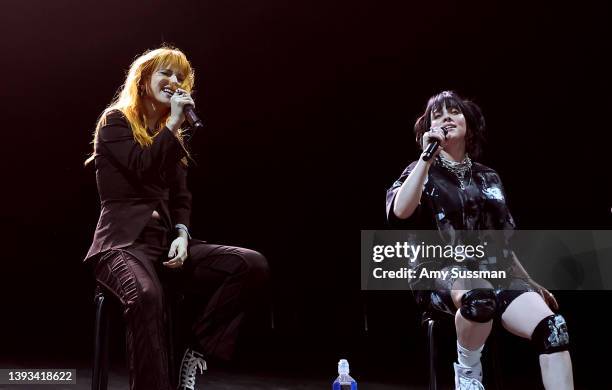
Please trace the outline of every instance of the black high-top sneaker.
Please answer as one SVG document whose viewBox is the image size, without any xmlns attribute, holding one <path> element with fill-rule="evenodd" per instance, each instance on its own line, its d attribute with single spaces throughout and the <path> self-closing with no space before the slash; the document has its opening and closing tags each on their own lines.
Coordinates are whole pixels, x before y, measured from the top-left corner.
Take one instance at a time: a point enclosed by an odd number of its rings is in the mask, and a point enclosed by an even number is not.
<svg viewBox="0 0 612 390">
<path fill-rule="evenodd" d="M 202 375 L 203 371 L 207 369 L 207 366 L 202 354 L 190 348 L 187 348 L 184 354 L 181 365 L 179 375 L 179 381 L 178 390 L 195 390 L 195 379 L 198 369 Z"/>
</svg>

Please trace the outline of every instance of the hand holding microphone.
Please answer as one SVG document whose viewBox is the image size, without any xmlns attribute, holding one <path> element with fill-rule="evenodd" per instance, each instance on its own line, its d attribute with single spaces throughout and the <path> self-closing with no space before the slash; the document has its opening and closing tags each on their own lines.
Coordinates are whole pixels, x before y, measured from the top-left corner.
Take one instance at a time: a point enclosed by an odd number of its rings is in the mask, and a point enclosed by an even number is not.
<svg viewBox="0 0 612 390">
<path fill-rule="evenodd" d="M 194 108 L 195 104 L 190 94 L 186 91 L 178 88 L 170 99 L 171 111 L 169 123 L 169 127 L 173 132 L 177 131 L 185 120 L 195 129 L 202 128 L 203 124 L 196 114 Z"/>
<path fill-rule="evenodd" d="M 191 97 L 186 91 L 177 88 L 177 93 L 183 94 L 189 96 L 189 99 L 191 99 L 191 103 L 187 103 L 187 104 L 183 106 L 183 113 L 186 119 L 189 124 L 194 130 L 197 129 L 203 128 L 203 124 L 195 112 L 195 106 Z"/>
<path fill-rule="evenodd" d="M 448 131 L 444 125 L 440 127 L 432 127 L 429 131 L 424 133 L 422 138 L 423 146 L 424 151 L 421 158 L 425 161 L 429 161 L 436 153 L 437 149 L 443 144 L 446 138 Z"/>
</svg>

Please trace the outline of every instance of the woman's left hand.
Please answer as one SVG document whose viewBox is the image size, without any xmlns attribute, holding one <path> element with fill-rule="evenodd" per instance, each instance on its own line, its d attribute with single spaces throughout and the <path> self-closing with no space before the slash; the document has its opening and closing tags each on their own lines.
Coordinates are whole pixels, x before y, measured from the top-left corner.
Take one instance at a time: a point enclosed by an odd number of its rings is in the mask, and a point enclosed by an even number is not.
<svg viewBox="0 0 612 390">
<path fill-rule="evenodd" d="M 549 307 L 551 310 L 555 312 L 559 310 L 559 306 L 557 301 L 553 294 L 545 288 L 536 282 L 532 280 L 530 280 L 530 284 L 534 287 L 535 291 L 539 293 L 542 297 L 545 302 Z"/>
<path fill-rule="evenodd" d="M 184 262 L 188 256 L 187 247 L 188 249 L 188 242 L 187 238 L 182 237 L 178 236 L 171 244 L 170 249 L 168 253 L 168 257 L 172 259 L 162 263 L 167 267 L 172 268 L 177 268 L 182 267 Z"/>
</svg>

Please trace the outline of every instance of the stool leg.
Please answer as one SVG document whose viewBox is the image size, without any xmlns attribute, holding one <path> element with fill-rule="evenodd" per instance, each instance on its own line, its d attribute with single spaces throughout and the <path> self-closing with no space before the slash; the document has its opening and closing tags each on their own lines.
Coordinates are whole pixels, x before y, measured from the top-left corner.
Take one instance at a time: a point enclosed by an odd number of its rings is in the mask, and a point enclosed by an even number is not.
<svg viewBox="0 0 612 390">
<path fill-rule="evenodd" d="M 175 348 L 174 344 L 175 332 L 174 321 L 175 319 L 173 307 L 172 307 L 175 302 L 170 299 L 166 309 L 167 310 L 167 314 L 168 338 L 167 336 L 168 344 L 168 354 L 169 376 L 170 383 L 174 386 L 178 385 L 176 374 L 175 359 Z"/>
<path fill-rule="evenodd" d="M 491 349 L 490 347 L 491 363 L 494 380 L 494 390 L 503 390 L 503 385 L 501 371 L 501 365 L 499 364 L 498 355 L 499 345 L 498 336 L 497 332 L 492 332 L 491 343 L 490 341 Z"/>
<path fill-rule="evenodd" d="M 269 306 L 269 318 L 270 328 L 271 330 L 275 330 L 276 329 L 276 325 L 275 310 L 274 303 L 271 302 Z"/>
<path fill-rule="evenodd" d="M 104 295 L 100 294 L 95 297 L 96 311 L 96 317 L 94 331 L 94 364 L 92 372 L 92 390 L 107 390 L 108 370 L 108 324 L 109 320 L 104 301 L 105 299 Z"/>
<path fill-rule="evenodd" d="M 429 367 L 430 383 L 429 390 L 437 390 L 437 378 L 435 356 L 436 351 L 435 350 L 434 327 L 435 323 L 433 319 L 429 319 L 427 322 L 427 331 L 428 345 Z"/>
</svg>

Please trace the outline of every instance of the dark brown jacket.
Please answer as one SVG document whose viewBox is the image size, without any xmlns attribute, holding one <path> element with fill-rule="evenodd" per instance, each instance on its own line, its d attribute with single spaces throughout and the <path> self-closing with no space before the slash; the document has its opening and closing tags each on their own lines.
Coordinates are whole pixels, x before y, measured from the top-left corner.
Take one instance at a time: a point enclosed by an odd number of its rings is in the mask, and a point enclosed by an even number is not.
<svg viewBox="0 0 612 390">
<path fill-rule="evenodd" d="M 153 145 L 143 148 L 134 139 L 130 125 L 121 111 L 113 111 L 107 115 L 105 125 L 100 128 L 94 147 L 95 153 L 96 180 L 101 204 L 101 210 L 91 246 L 84 260 L 88 261 L 104 251 L 128 246 L 133 243 L 151 217 L 153 210 L 157 210 L 170 232 L 176 224 L 183 224 L 189 228 L 191 205 L 191 195 L 186 184 L 187 169 L 179 161 L 188 154 L 182 145 L 166 126 L 154 138 Z"/>
</svg>

